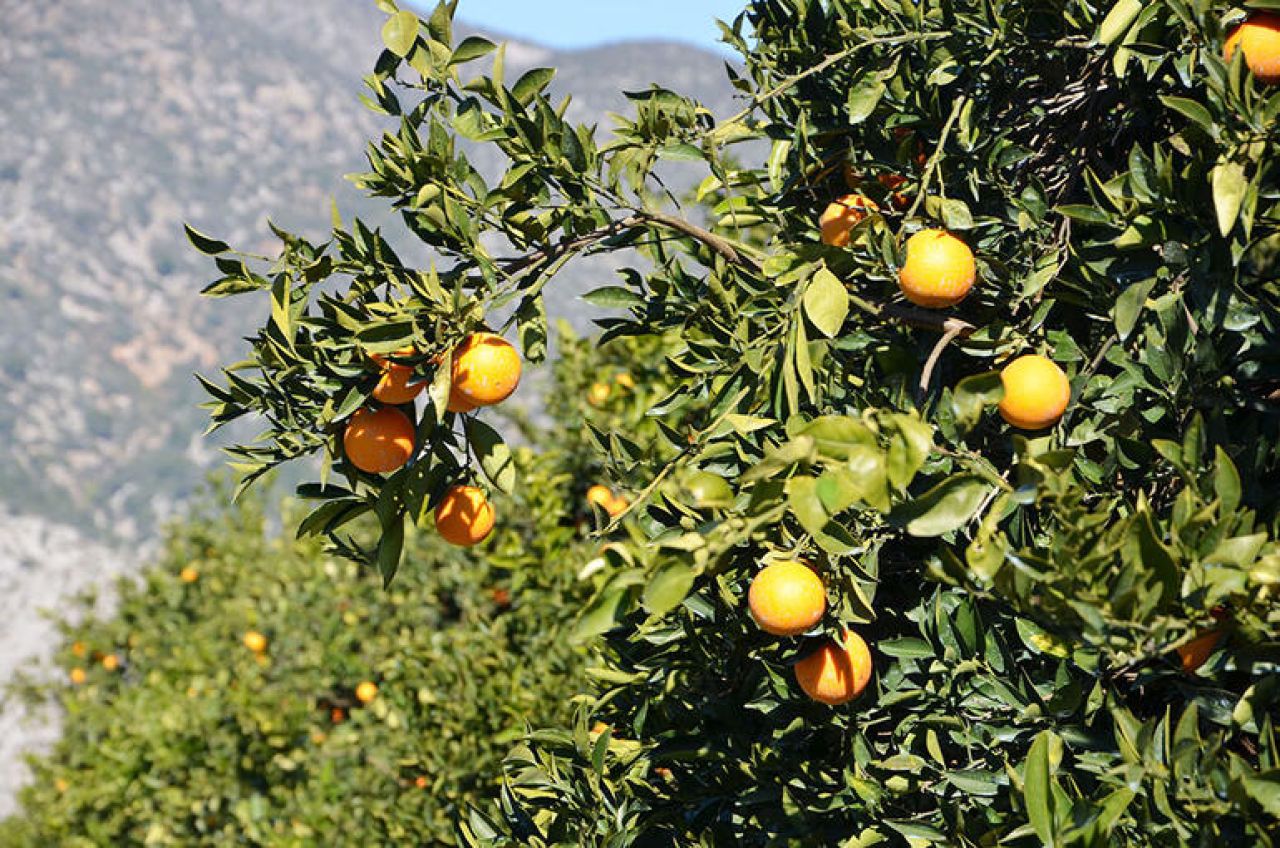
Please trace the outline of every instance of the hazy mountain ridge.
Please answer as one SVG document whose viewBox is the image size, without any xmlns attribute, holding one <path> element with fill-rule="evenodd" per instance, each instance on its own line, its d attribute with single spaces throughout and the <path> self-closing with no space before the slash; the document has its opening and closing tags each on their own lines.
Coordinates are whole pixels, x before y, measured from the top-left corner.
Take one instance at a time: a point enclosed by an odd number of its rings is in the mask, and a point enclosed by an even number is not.
<svg viewBox="0 0 1280 848">
<path fill-rule="evenodd" d="M 220 455 L 198 435 L 204 423 L 192 371 L 212 371 L 238 354 L 260 304 L 202 301 L 196 294 L 214 272 L 182 239 L 183 220 L 242 247 L 272 249 L 265 218 L 320 236 L 332 195 L 346 211 L 380 216 L 379 208 L 357 197 L 341 176 L 364 168 L 363 145 L 387 123 L 356 102 L 363 78 L 379 52 L 382 17 L 370 3 L 328 0 L 245 4 L 236 0 L 177 0 L 159 7 L 145 0 L 64 0 L 11 9 L 0 43 L 0 230 L 0 391 L 10 401 L 0 408 L 0 503 L 126 538 L 147 537 Z M 732 107 L 721 56 L 678 44 L 643 43 L 569 52 L 516 43 L 507 47 L 510 74 L 535 65 L 559 67 L 556 92 L 573 92 L 572 117 L 608 128 L 607 112 L 626 108 L 618 92 L 656 82 L 700 97 L 720 112 Z M 609 272 L 608 262 L 590 261 L 571 271 L 554 289 L 555 304 L 572 309 L 573 296 Z"/>
</svg>

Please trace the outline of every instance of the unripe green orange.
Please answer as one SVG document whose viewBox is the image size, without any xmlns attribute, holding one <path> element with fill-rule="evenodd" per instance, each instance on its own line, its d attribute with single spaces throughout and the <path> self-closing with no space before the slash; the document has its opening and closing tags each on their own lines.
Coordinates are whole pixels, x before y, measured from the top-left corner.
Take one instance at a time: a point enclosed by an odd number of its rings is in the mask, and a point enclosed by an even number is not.
<svg viewBox="0 0 1280 848">
<path fill-rule="evenodd" d="M 1070 401 L 1070 385 L 1066 375 L 1058 365 L 1044 356 L 1032 354 L 1020 357 L 1005 367 L 1000 373 L 1005 395 L 998 405 L 1001 415 L 1010 425 L 1027 430 L 1038 430 L 1053 426 L 1063 415 Z"/>
<path fill-rule="evenodd" d="M 957 304 L 968 294 L 976 278 L 976 265 L 973 253 L 963 241 L 946 231 L 938 229 L 925 229 L 911 236 L 906 243 L 906 259 L 899 273 L 900 288 L 909 301 L 925 308 L 943 308 Z"/>
<path fill-rule="evenodd" d="M 1280 15 L 1269 13 L 1255 13 L 1230 32 L 1224 44 L 1224 59 L 1230 63 L 1238 46 L 1243 51 L 1245 64 L 1256 79 L 1265 84 L 1280 84 Z"/>
<path fill-rule="evenodd" d="M 805 564 L 794 561 L 782 561 L 767 566 L 754 578 L 748 592 L 748 604 L 751 614 L 761 629 L 775 636 L 794 636 L 804 633 L 820 621 L 826 609 L 825 587 L 815 572 Z"/>
</svg>

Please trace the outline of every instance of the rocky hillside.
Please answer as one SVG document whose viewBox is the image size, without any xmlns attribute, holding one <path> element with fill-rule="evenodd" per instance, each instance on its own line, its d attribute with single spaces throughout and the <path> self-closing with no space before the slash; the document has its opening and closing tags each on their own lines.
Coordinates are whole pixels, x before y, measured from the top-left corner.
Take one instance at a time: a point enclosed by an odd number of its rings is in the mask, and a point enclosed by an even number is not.
<svg viewBox="0 0 1280 848">
<path fill-rule="evenodd" d="M 196 295 L 212 270 L 185 244 L 182 220 L 240 245 L 268 247 L 267 215 L 288 227 L 316 233 L 327 220 L 331 196 L 348 210 L 377 215 L 348 189 L 341 175 L 361 169 L 364 141 L 379 129 L 379 119 L 357 103 L 361 78 L 378 54 L 381 17 L 370 0 L 175 0 L 161 5 L 146 0 L 61 0 L 57 3 L 11 5 L 0 33 L 0 241 L 0 430 L 0 506 L 75 524 L 99 537 L 147 538 L 220 457 L 205 439 L 192 371 L 211 371 L 237 353 L 255 305 L 203 301 Z M 624 107 L 618 91 L 657 82 L 698 96 L 722 112 L 732 105 L 720 57 L 688 47 L 654 42 L 564 53 L 516 43 L 509 48 L 508 66 L 555 65 L 561 90 L 574 91 L 576 117 L 607 125 L 606 112 Z M 560 289 L 562 298 L 609 268 L 586 267 Z"/>
</svg>

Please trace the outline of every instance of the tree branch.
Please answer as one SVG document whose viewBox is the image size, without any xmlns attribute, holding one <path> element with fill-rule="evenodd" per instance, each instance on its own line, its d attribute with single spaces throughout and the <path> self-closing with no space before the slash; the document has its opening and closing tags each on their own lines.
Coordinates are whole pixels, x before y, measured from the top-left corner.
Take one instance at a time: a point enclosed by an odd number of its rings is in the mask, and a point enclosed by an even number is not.
<svg viewBox="0 0 1280 848">
<path fill-rule="evenodd" d="M 684 219 L 665 213 L 638 209 L 640 219 L 678 231 L 706 245 L 734 264 L 743 265 L 754 271 L 760 271 L 762 266 L 754 257 L 748 255 L 725 239 Z"/>
</svg>

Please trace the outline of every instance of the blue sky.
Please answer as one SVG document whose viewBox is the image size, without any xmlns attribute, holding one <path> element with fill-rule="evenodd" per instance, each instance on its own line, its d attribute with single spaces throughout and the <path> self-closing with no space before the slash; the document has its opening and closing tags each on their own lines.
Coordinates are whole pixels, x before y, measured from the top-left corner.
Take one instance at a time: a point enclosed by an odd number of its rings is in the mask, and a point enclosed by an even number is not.
<svg viewBox="0 0 1280 848">
<path fill-rule="evenodd" d="M 694 43 L 712 49 L 716 49 L 719 31 L 714 22 L 716 18 L 729 21 L 746 6 L 743 0 L 460 0 L 456 17 L 481 27 L 491 28 L 516 37 L 559 48 L 592 46 L 616 41 L 649 38 L 662 38 Z M 431 9 L 435 4 L 432 0 L 411 0 L 420 9 Z"/>
</svg>

